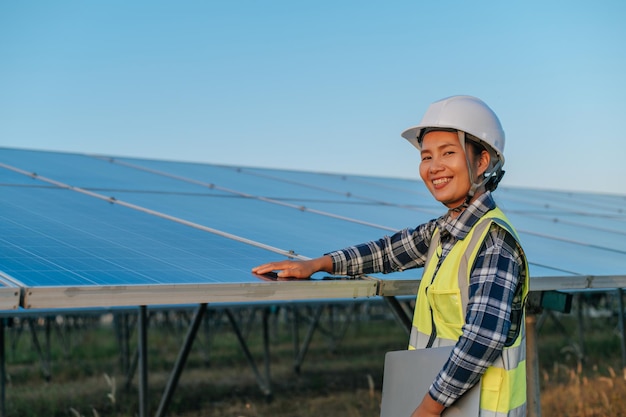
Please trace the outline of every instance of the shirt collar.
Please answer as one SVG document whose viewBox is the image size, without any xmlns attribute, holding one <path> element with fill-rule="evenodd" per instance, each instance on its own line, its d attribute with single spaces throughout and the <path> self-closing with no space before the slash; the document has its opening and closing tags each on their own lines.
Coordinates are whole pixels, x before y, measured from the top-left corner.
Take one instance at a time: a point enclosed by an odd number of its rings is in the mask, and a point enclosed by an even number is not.
<svg viewBox="0 0 626 417">
<path fill-rule="evenodd" d="M 442 233 L 443 234 L 448 233 L 458 240 L 464 239 L 468 234 L 473 226 L 489 211 L 495 208 L 496 205 L 490 191 L 487 191 L 482 194 L 464 210 L 460 214 L 457 218 L 453 219 L 448 214 L 440 218 L 439 227 Z"/>
</svg>

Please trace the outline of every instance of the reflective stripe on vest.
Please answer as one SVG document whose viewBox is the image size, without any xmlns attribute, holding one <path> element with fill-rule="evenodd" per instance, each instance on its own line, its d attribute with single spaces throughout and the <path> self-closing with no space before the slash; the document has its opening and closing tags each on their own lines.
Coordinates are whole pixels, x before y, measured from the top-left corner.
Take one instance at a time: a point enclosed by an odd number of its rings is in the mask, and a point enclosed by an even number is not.
<svg viewBox="0 0 626 417">
<path fill-rule="evenodd" d="M 431 241 L 427 262 L 418 292 L 409 344 L 409 349 L 425 348 L 433 331 L 431 323 L 435 322 L 436 332 L 433 347 L 455 345 L 462 333 L 468 301 L 468 291 L 471 268 L 492 223 L 496 222 L 519 241 L 516 233 L 501 210 L 497 208 L 490 211 L 473 226 L 466 238 L 457 242 L 440 265 L 436 281 L 434 275 L 441 251 L 439 240 L 439 230 L 435 231 Z M 505 347 L 502 354 L 493 365 L 488 368 L 481 380 L 481 416 L 490 416 L 497 417 L 525 415 L 526 409 L 526 371 L 525 367 L 526 351 L 524 319 L 522 315 L 519 335 L 511 346 Z M 522 297 L 526 298 L 528 291 L 528 271 L 526 263 L 526 276 Z"/>
</svg>

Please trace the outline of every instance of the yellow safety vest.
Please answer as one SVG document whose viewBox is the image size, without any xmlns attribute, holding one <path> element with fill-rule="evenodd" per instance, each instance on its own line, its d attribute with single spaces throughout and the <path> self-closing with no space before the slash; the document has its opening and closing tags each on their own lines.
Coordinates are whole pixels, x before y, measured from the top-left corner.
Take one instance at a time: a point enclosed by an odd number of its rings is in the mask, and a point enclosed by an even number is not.
<svg viewBox="0 0 626 417">
<path fill-rule="evenodd" d="M 495 222 L 511 233 L 519 241 L 517 234 L 504 214 L 498 207 L 485 214 L 472 228 L 467 236 L 455 244 L 442 263 L 434 280 L 434 274 L 441 248 L 438 229 L 434 234 L 431 241 L 428 258 L 417 296 L 409 345 L 409 349 L 426 348 L 432 332 L 432 324 L 435 323 L 436 335 L 431 347 L 455 345 L 462 333 L 468 301 L 468 291 L 471 268 L 492 223 Z M 486 371 L 481 380 L 481 417 L 526 417 L 526 350 L 524 319 L 522 314 L 519 334 L 512 344 L 504 348 L 502 355 Z M 525 261 L 526 277 L 522 294 L 522 300 L 526 299 L 529 287 L 527 263 Z"/>
</svg>

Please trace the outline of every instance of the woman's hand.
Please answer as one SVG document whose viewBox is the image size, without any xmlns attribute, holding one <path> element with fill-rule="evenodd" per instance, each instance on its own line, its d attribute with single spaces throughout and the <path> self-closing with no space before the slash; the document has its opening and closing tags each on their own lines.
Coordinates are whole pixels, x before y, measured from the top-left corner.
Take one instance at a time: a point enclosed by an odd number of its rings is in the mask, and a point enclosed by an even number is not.
<svg viewBox="0 0 626 417">
<path fill-rule="evenodd" d="M 261 275 L 274 271 L 278 271 L 277 276 L 280 278 L 308 278 L 312 275 L 317 272 L 323 271 L 328 273 L 332 273 L 332 259 L 328 256 L 324 256 L 322 257 L 304 261 L 296 260 L 288 260 L 268 263 L 257 266 L 252 269 L 253 273 Z"/>
<path fill-rule="evenodd" d="M 427 393 L 420 404 L 416 409 L 411 415 L 411 417 L 439 417 L 445 409 L 445 407 L 437 402 Z"/>
</svg>

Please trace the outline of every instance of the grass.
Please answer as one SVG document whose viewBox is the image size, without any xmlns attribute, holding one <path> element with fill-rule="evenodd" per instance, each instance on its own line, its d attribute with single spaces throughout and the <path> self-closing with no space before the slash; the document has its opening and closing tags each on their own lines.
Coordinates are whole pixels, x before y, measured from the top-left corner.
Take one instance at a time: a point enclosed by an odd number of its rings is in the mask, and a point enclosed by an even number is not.
<svg viewBox="0 0 626 417">
<path fill-rule="evenodd" d="M 557 325 L 553 322 L 548 322 L 539 330 L 539 353 L 541 372 L 541 400 L 543 416 L 586 417 L 626 416 L 626 376 L 622 365 L 620 332 L 617 317 L 600 317 L 593 319 L 586 316 L 583 320 L 583 339 L 579 335 L 577 317 L 573 314 L 557 318 L 563 327 Z"/>
<path fill-rule="evenodd" d="M 378 417 L 384 355 L 386 351 L 406 348 L 407 335 L 382 306 L 360 306 L 355 316 L 345 307 L 334 308 L 334 322 L 329 320 L 329 310 L 322 315 L 322 326 L 314 335 L 299 374 L 294 371 L 294 351 L 290 315 L 279 309 L 270 320 L 272 399 L 263 394 L 228 322 L 222 314 L 211 310 L 194 344 L 167 413 L 171 417 L 213 416 L 246 417 L 307 417 L 330 415 Z M 7 417 L 105 416 L 132 417 L 138 415 L 138 391 L 136 375 L 127 387 L 124 359 L 115 322 L 97 317 L 66 317 L 50 329 L 50 370 L 44 373 L 31 332 L 24 321 L 17 321 L 5 331 L 7 379 L 5 413 Z M 578 340 L 576 316 L 568 315 L 545 321 L 539 330 L 539 349 L 541 372 L 541 400 L 543 416 L 626 416 L 626 382 L 622 373 L 620 342 L 616 318 L 587 319 L 584 324 L 586 333 L 583 344 Z M 151 318 L 148 335 L 149 415 L 154 415 L 187 330 L 189 313 L 154 314 Z M 259 368 L 263 372 L 262 334 L 259 317 L 247 309 L 237 312 L 244 336 Z M 39 319 L 35 327 L 40 346 L 45 347 L 45 322 Z M 300 341 L 304 340 L 307 324 L 304 318 L 306 311 L 302 306 Z M 134 351 L 136 335 L 132 332 L 130 351 Z"/>
</svg>

